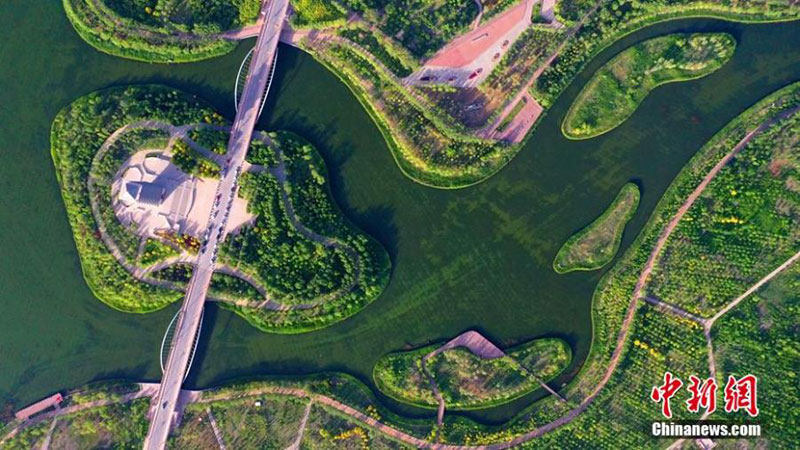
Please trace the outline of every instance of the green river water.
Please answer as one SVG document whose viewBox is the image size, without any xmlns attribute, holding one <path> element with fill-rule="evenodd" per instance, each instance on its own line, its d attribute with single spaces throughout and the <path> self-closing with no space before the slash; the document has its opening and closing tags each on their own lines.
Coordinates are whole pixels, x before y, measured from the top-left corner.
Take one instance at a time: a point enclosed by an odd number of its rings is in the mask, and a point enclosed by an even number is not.
<svg viewBox="0 0 800 450">
<path fill-rule="evenodd" d="M 316 143 L 329 165 L 335 197 L 351 219 L 388 247 L 395 267 L 388 290 L 374 303 L 350 319 L 322 331 L 296 336 L 262 334 L 229 312 L 209 306 L 198 353 L 187 385 L 205 387 L 244 377 L 337 370 L 352 374 L 370 384 L 372 365 L 383 353 L 454 336 L 474 328 L 503 345 L 539 336 L 561 336 L 571 343 L 576 357 L 564 381 L 574 374 L 587 354 L 591 341 L 590 300 L 601 272 L 557 275 L 550 266 L 560 243 L 603 211 L 623 184 L 632 179 L 642 187 L 642 205 L 625 233 L 622 251 L 631 243 L 667 186 L 690 156 L 722 126 L 757 100 L 800 77 L 800 27 L 797 23 L 746 25 L 707 20 L 687 20 L 658 25 L 633 34 L 599 56 L 555 105 L 524 149 L 504 170 L 484 183 L 463 190 L 445 191 L 423 187 L 401 175 L 379 132 L 348 89 L 309 56 L 289 47 L 281 47 L 276 79 L 259 128 L 291 129 Z M 9 0 L 0 2 L 0 314 L 0 403 L 25 404 L 52 392 L 75 387 L 93 380 L 115 378 L 156 380 L 159 376 L 158 353 L 161 338 L 177 306 L 149 315 L 130 315 L 111 310 L 95 299 L 84 282 L 50 159 L 48 127 L 59 109 L 83 94 L 109 86 L 136 83 L 163 83 L 198 94 L 232 118 L 232 91 L 236 71 L 251 41 L 228 56 L 196 64 L 164 66 L 132 62 L 99 53 L 81 41 L 64 16 L 60 0 Z M 675 30 L 726 30 L 740 42 L 734 57 L 725 67 L 705 79 L 662 87 L 649 96 L 631 119 L 613 132 L 588 141 L 572 142 L 562 137 L 558 127 L 572 99 L 591 72 L 620 49 L 642 39 Z M 474 416 L 487 422 L 504 419 L 534 399 L 539 393 Z M 419 414 L 388 401 L 397 410 Z"/>
</svg>

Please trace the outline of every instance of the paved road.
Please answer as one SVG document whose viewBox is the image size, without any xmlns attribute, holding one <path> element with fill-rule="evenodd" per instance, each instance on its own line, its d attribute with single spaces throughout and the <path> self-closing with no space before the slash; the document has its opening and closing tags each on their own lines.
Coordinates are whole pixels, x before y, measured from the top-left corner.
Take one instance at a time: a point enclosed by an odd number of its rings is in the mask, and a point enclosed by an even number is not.
<svg viewBox="0 0 800 450">
<path fill-rule="evenodd" d="M 228 159 L 218 187 L 214 205 L 210 213 L 209 225 L 204 246 L 199 255 L 181 310 L 165 371 L 158 394 L 154 399 L 151 409 L 153 413 L 149 431 L 144 444 L 144 449 L 163 449 L 176 418 L 179 393 L 193 355 L 195 340 L 199 331 L 203 310 L 216 260 L 217 246 L 225 237 L 225 227 L 238 185 L 238 180 L 259 114 L 260 107 L 270 73 L 281 31 L 285 22 L 289 0 L 267 0 L 262 6 L 263 25 L 260 32 L 233 126 L 228 146 Z"/>
</svg>

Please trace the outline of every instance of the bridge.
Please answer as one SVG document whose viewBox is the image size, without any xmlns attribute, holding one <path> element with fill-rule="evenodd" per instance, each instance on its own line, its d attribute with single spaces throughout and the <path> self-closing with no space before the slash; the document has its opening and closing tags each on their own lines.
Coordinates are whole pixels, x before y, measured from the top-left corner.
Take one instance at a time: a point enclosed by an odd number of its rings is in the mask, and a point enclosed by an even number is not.
<svg viewBox="0 0 800 450">
<path fill-rule="evenodd" d="M 173 335 L 164 366 L 162 381 L 151 405 L 151 422 L 143 447 L 149 450 L 164 449 L 171 429 L 177 421 L 179 412 L 178 402 L 181 386 L 188 373 L 195 350 L 203 315 L 205 301 L 215 266 L 218 246 L 225 238 L 225 228 L 238 186 L 238 181 L 255 126 L 264 103 L 267 88 L 272 76 L 279 38 L 287 16 L 289 0 L 264 0 L 260 13 L 263 23 L 247 68 L 247 75 L 243 85 L 229 139 L 227 157 L 211 211 L 208 227 L 204 236 L 204 244 L 200 252 L 180 310 L 175 319 Z"/>
</svg>

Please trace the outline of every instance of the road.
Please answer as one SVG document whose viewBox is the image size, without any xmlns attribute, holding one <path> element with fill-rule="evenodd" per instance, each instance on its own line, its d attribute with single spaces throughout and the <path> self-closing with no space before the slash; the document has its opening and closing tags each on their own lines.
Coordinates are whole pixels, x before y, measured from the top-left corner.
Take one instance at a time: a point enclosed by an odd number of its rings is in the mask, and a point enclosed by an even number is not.
<svg viewBox="0 0 800 450">
<path fill-rule="evenodd" d="M 261 15 L 263 22 L 232 129 L 227 152 L 228 158 L 218 186 L 214 204 L 210 213 L 209 225 L 204 246 L 199 254 L 181 310 L 171 348 L 158 394 L 154 397 L 150 427 L 144 445 L 144 449 L 163 449 L 176 418 L 179 393 L 193 355 L 196 338 L 200 328 L 203 310 L 215 264 L 218 245 L 225 237 L 225 227 L 238 185 L 238 180 L 259 114 L 262 98 L 264 94 L 282 29 L 286 19 L 289 0 L 267 0 L 262 5 Z"/>
</svg>

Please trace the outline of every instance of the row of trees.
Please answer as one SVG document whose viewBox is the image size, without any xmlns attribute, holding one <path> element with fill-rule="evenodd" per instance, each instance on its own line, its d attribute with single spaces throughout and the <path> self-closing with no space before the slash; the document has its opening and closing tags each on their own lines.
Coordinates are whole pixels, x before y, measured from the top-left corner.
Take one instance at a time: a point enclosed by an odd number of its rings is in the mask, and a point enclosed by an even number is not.
<svg viewBox="0 0 800 450">
<path fill-rule="evenodd" d="M 650 290 L 652 294 L 704 316 L 710 315 L 745 291 L 754 283 L 791 256 L 800 245 L 800 192 L 786 188 L 788 180 L 800 178 L 800 161 L 797 137 L 800 132 L 800 113 L 775 124 L 769 129 L 754 138 L 712 181 L 675 230 L 665 249 L 665 257 L 660 261 Z"/>
</svg>

